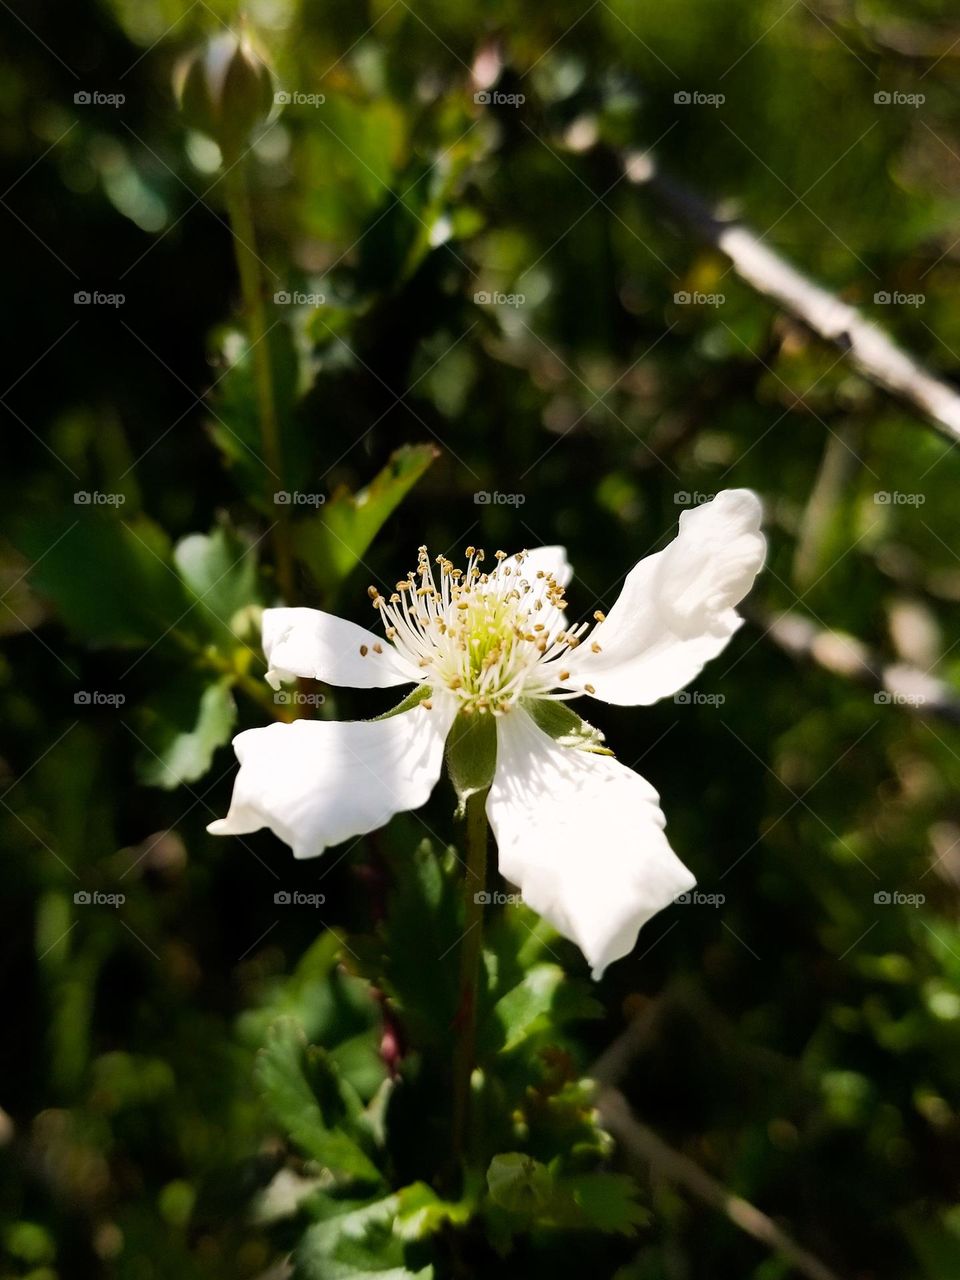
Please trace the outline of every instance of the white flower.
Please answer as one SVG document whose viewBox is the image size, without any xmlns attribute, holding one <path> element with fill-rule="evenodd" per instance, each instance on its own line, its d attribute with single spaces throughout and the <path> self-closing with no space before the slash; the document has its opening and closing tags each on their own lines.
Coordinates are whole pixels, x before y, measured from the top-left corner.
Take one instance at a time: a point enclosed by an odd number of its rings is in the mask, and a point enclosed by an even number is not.
<svg viewBox="0 0 960 1280">
<path fill-rule="evenodd" d="M 520 888 L 524 901 L 580 946 L 596 974 L 633 948 L 641 925 L 696 882 L 668 845 L 657 793 L 644 779 L 586 740 L 553 737 L 541 727 L 543 706 L 587 694 L 618 705 L 645 705 L 677 692 L 722 650 L 742 622 L 734 607 L 748 592 L 765 557 L 760 501 L 749 490 L 731 490 L 681 515 L 678 536 L 665 549 L 643 560 L 628 574 L 616 605 L 592 628 L 566 622 L 564 590 L 572 574 L 562 547 L 545 547 L 508 557 L 498 551 L 496 566 L 485 572 L 482 552 L 469 548 L 465 571 L 439 556 L 435 569 L 422 547 L 418 565 L 387 599 L 372 587 L 369 592 L 384 628 L 383 637 L 329 614 L 301 607 L 265 610 L 262 635 L 271 685 L 299 676 L 357 688 L 421 685 L 419 701 L 393 716 L 366 722 L 299 721 L 242 732 L 233 742 L 241 766 L 228 816 L 208 828 L 216 834 L 243 834 L 268 826 L 302 859 L 385 824 L 394 814 L 422 806 L 439 778 L 447 736 L 458 713 L 495 717 L 497 760 L 485 807 L 498 844 L 501 873 Z"/>
</svg>

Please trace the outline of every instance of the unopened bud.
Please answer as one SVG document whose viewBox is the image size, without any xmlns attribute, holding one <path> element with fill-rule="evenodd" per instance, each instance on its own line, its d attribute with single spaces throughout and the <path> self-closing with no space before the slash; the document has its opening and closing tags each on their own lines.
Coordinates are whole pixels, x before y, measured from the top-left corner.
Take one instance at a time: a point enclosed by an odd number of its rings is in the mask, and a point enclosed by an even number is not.
<svg viewBox="0 0 960 1280">
<path fill-rule="evenodd" d="M 241 152 L 254 128 L 268 119 L 274 108 L 274 78 L 269 65 L 246 34 L 225 33 L 212 39 L 203 47 L 194 51 L 179 63 L 174 76 L 174 86 L 181 110 L 190 126 L 212 137 L 218 144 L 225 157 L 234 157 Z"/>
</svg>

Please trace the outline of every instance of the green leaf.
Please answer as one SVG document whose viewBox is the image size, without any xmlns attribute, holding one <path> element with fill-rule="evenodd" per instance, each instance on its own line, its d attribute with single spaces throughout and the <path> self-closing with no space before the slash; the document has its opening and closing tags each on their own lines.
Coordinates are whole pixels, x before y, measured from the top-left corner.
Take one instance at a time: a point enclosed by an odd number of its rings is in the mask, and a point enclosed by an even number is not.
<svg viewBox="0 0 960 1280">
<path fill-rule="evenodd" d="M 473 795 L 486 790 L 493 781 L 497 747 L 495 720 L 491 715 L 459 712 L 448 736 L 445 749 L 447 769 L 458 798 L 458 814 L 462 817 L 468 799 Z"/>
<path fill-rule="evenodd" d="M 221 645 L 235 634 L 245 632 L 249 627 L 249 608 L 260 603 L 257 587 L 257 548 L 245 543 L 228 529 L 221 527 L 208 534 L 191 534 L 176 544 L 173 555 L 175 565 L 192 600 L 197 602 L 194 612 L 200 624 Z"/>
<path fill-rule="evenodd" d="M 437 854 L 428 838 L 424 839 L 411 857 L 405 854 L 402 873 L 397 878 L 389 903 L 383 978 L 388 992 L 396 1001 L 414 1042 L 423 1048 L 449 1047 L 450 1033 L 459 1001 L 458 965 L 450 961 L 462 932 L 460 905 L 461 885 L 450 849 Z"/>
<path fill-rule="evenodd" d="M 491 1162 L 487 1174 L 487 1183 L 491 1201 L 500 1208 L 524 1215 L 538 1216 L 549 1205 L 554 1192 L 552 1175 L 547 1167 L 524 1153 L 513 1152 L 496 1155 Z"/>
<path fill-rule="evenodd" d="M 514 1152 L 495 1156 L 488 1169 L 487 1180 L 490 1200 L 495 1207 L 530 1224 L 562 1229 L 594 1230 L 606 1233 L 633 1234 L 638 1226 L 649 1222 L 649 1215 L 637 1202 L 638 1188 L 630 1176 L 598 1172 L 561 1175 L 526 1154 Z"/>
<path fill-rule="evenodd" d="M 496 1003 L 491 1014 L 492 1019 L 500 1028 L 503 1037 L 502 1052 L 509 1052 L 521 1044 L 536 1030 L 550 1023 L 549 1015 L 554 1005 L 558 990 L 566 977 L 558 965 L 539 964 L 527 972 L 519 983 Z"/>
<path fill-rule="evenodd" d="M 474 1198 L 467 1195 L 456 1201 L 443 1200 L 426 1183 L 418 1182 L 404 1188 L 397 1194 L 398 1210 L 395 1230 L 405 1239 L 418 1240 L 431 1235 L 446 1224 L 462 1225 L 470 1219 L 476 1207 Z"/>
<path fill-rule="evenodd" d="M 394 452 L 389 461 L 368 486 L 353 495 L 345 488 L 338 489 L 324 506 L 313 515 L 293 524 L 294 549 L 321 589 L 329 593 L 333 592 L 361 560 L 376 535 L 400 502 L 440 453 L 433 445 L 422 444 L 404 446 Z"/>
<path fill-rule="evenodd" d="M 151 646 L 177 624 L 190 605 L 171 563 L 170 544 L 162 530 L 145 516 L 125 521 L 115 514 L 82 504 L 67 519 L 30 521 L 17 541 L 36 564 L 30 577 L 35 587 L 54 602 L 65 624 L 79 637 L 97 645 L 134 648 Z"/>
<path fill-rule="evenodd" d="M 637 1227 L 649 1223 L 650 1215 L 637 1201 L 638 1187 L 629 1176 L 603 1172 L 593 1172 L 561 1177 L 557 1183 L 557 1195 L 554 1207 L 559 1224 L 598 1230 L 605 1233 L 634 1234 Z"/>
<path fill-rule="evenodd" d="M 228 741 L 236 721 L 236 706 L 232 692 L 233 677 L 226 676 L 213 683 L 205 683 L 200 675 L 193 672 L 164 693 L 162 699 L 148 705 L 144 712 L 145 727 L 142 733 L 147 746 L 137 762 L 137 772 L 144 784 L 171 789 L 199 779 L 208 771 L 215 751 Z"/>
<path fill-rule="evenodd" d="M 275 492 L 302 488 L 308 471 L 308 431 L 298 412 L 298 398 L 300 391 L 300 366 L 291 331 L 286 321 L 272 325 L 265 341 L 269 344 L 273 375 L 276 410 L 280 428 L 283 476 L 272 475 L 265 462 L 259 413 L 249 342 L 245 334 L 232 328 L 220 333 L 214 361 L 226 369 L 218 375 L 209 430 L 238 486 L 254 506 L 272 516 L 277 512 L 272 497 Z"/>
<path fill-rule="evenodd" d="M 294 1255 L 293 1280 L 398 1280 L 432 1280 L 434 1272 L 431 1266 L 413 1271 L 406 1266 L 404 1241 L 396 1225 L 401 1202 L 402 1193 L 369 1202 L 343 1201 L 324 1195 L 316 1196 L 310 1204 L 319 1220 L 306 1231 Z"/>
<path fill-rule="evenodd" d="M 382 1174 L 361 1145 L 367 1136 L 363 1131 L 364 1115 L 361 1101 L 322 1049 L 308 1045 L 300 1025 L 291 1018 L 282 1018 L 271 1027 L 267 1044 L 258 1057 L 256 1070 L 258 1082 L 274 1115 L 299 1147 L 334 1173 L 352 1179 L 377 1184 L 382 1183 Z"/>
</svg>

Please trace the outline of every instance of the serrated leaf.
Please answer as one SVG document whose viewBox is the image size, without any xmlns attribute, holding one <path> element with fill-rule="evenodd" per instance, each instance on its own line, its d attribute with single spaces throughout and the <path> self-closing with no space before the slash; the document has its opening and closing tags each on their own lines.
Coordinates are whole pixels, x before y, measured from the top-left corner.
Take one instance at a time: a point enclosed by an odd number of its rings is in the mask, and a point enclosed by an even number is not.
<svg viewBox="0 0 960 1280">
<path fill-rule="evenodd" d="M 334 1173 L 349 1178 L 372 1183 L 382 1183 L 382 1174 L 361 1145 L 362 1103 L 322 1049 L 307 1044 L 301 1028 L 293 1019 L 282 1018 L 271 1027 L 267 1044 L 258 1056 L 256 1071 L 258 1082 L 275 1117 L 299 1147 Z"/>
<path fill-rule="evenodd" d="M 557 1181 L 554 1215 L 558 1224 L 610 1233 L 630 1235 L 649 1221 L 650 1215 L 637 1201 L 638 1188 L 630 1176 L 603 1172 L 563 1176 Z M 569 1198 L 569 1211 L 563 1204 Z"/>
<path fill-rule="evenodd" d="M 316 584 L 326 592 L 333 592 L 357 565 L 389 516 L 438 455 L 438 450 L 432 445 L 421 444 L 404 446 L 394 452 L 389 461 L 368 486 L 354 494 L 341 487 L 314 515 L 296 522 L 293 527 L 294 546 L 296 553 L 309 570 Z"/>
<path fill-rule="evenodd" d="M 143 735 L 147 747 L 138 758 L 137 771 L 142 781 L 149 785 L 170 789 L 195 781 L 208 771 L 214 752 L 228 741 L 236 721 L 237 710 L 232 691 L 232 677 L 227 676 L 206 685 L 199 675 L 190 675 L 165 694 L 162 699 L 147 707 L 143 713 L 146 723 Z"/>
</svg>

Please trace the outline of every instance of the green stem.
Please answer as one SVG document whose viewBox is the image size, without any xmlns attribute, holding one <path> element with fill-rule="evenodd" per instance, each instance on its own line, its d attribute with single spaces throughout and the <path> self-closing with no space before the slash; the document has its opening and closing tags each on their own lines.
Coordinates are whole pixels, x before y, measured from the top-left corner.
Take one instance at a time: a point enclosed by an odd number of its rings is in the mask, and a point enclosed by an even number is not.
<svg viewBox="0 0 960 1280">
<path fill-rule="evenodd" d="M 248 330 L 264 459 L 267 469 L 267 498 L 272 506 L 274 492 L 283 488 L 283 458 L 276 404 L 274 379 L 269 345 L 261 263 L 256 250 L 256 232 L 243 160 L 232 164 L 225 178 L 225 190 Z M 288 507 L 279 504 L 273 533 L 278 585 L 287 604 L 294 603 L 294 580 Z"/>
<path fill-rule="evenodd" d="M 482 959 L 483 915 L 484 908 L 483 893 L 486 883 L 488 829 L 485 807 L 486 794 L 485 790 L 471 795 L 466 803 L 466 834 L 467 864 L 464 879 L 464 932 L 460 953 L 460 989 L 456 1031 L 457 1037 L 454 1055 L 454 1089 L 453 1152 L 457 1160 L 463 1157 L 467 1147 L 472 1072 L 475 1067 L 478 984 Z"/>
</svg>

